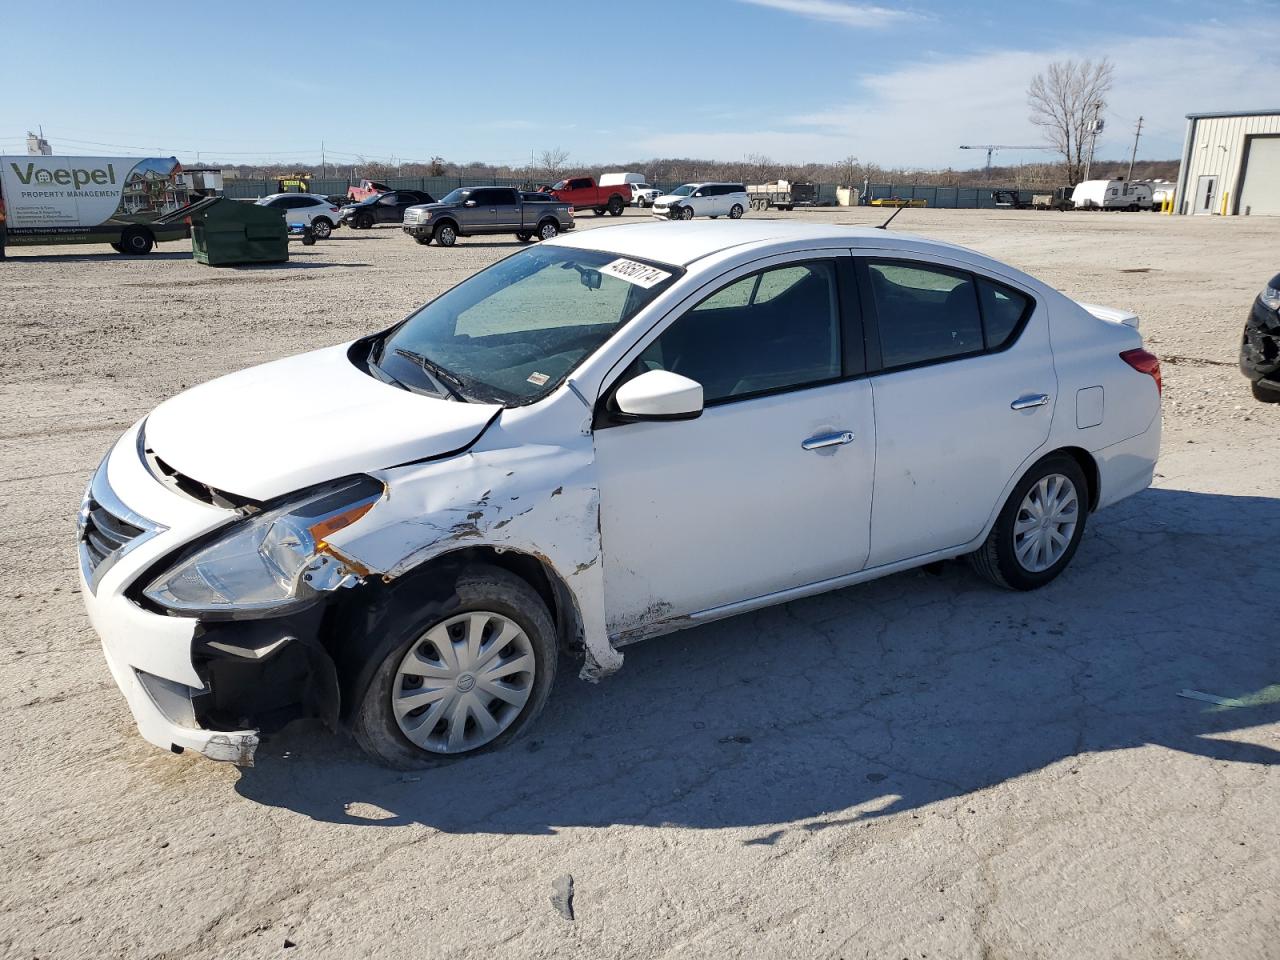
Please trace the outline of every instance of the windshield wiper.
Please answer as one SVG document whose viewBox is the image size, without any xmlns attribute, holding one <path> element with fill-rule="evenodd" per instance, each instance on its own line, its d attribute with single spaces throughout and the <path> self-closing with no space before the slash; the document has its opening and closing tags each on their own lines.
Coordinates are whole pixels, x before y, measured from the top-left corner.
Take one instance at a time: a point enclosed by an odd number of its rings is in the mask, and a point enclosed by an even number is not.
<svg viewBox="0 0 1280 960">
<path fill-rule="evenodd" d="M 396 348 L 394 353 L 415 362 L 454 399 L 461 402 L 469 402 L 466 396 L 462 393 L 460 388 L 465 384 L 459 377 L 422 354 L 402 348 Z"/>
</svg>

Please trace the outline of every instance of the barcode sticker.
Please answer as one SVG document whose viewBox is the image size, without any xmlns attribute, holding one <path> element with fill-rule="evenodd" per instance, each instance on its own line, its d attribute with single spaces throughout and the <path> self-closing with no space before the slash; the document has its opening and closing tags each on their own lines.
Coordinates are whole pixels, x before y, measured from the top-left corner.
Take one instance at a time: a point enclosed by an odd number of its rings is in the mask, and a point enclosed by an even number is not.
<svg viewBox="0 0 1280 960">
<path fill-rule="evenodd" d="M 527 382 L 540 386 L 544 385 L 549 381 L 550 377 L 544 373 L 534 372 L 527 378 Z"/>
<path fill-rule="evenodd" d="M 652 287 L 664 281 L 670 277 L 670 273 L 646 264 L 623 258 L 619 258 L 600 268 L 600 273 L 616 277 L 626 282 L 646 288 Z"/>
</svg>

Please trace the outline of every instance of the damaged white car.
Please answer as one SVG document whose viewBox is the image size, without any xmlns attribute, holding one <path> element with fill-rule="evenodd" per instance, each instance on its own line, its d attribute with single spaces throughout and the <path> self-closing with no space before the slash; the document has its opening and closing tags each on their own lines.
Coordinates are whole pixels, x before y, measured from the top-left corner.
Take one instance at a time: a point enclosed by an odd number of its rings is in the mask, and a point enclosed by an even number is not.
<svg viewBox="0 0 1280 960">
<path fill-rule="evenodd" d="M 625 643 L 961 555 L 994 583 L 1026 591 L 1053 581 L 1071 561 L 1090 513 L 1149 485 L 1160 442 L 1159 361 L 1144 350 L 1133 315 L 1079 304 L 1012 268 L 956 246 L 875 230 L 761 221 L 618 226 L 528 247 L 475 275 L 383 333 L 223 377 L 172 398 L 128 430 L 96 471 L 79 516 L 79 553 L 86 609 L 144 737 L 160 747 L 248 764 L 262 733 L 301 713 L 349 730 L 376 759 L 403 767 L 457 758 L 507 742 L 528 728 L 546 701 L 562 654 L 577 657 L 588 680 L 619 669 Z"/>
</svg>

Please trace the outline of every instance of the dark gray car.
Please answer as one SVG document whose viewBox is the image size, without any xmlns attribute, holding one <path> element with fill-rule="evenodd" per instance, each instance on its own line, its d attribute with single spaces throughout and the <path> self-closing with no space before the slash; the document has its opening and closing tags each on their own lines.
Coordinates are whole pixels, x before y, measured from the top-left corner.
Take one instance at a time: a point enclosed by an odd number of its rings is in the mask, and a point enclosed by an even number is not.
<svg viewBox="0 0 1280 960">
<path fill-rule="evenodd" d="M 549 239 L 574 227 L 572 207 L 546 194 L 522 192 L 508 187 L 471 187 L 456 189 L 437 202 L 409 207 L 404 216 L 403 229 L 421 244 L 428 244 L 434 239 L 440 246 L 452 246 L 459 237 L 513 232 L 520 241 L 527 242 L 534 238 Z"/>
</svg>

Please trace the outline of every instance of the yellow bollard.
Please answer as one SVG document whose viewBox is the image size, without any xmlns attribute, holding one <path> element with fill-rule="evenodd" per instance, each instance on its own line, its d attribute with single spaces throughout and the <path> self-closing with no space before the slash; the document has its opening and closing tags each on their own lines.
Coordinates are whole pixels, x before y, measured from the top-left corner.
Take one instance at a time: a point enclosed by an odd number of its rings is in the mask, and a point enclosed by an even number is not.
<svg viewBox="0 0 1280 960">
<path fill-rule="evenodd" d="M 1227 215 L 1229 192 L 1224 190 L 1221 208 L 1220 215 L 1225 216 Z"/>
</svg>

